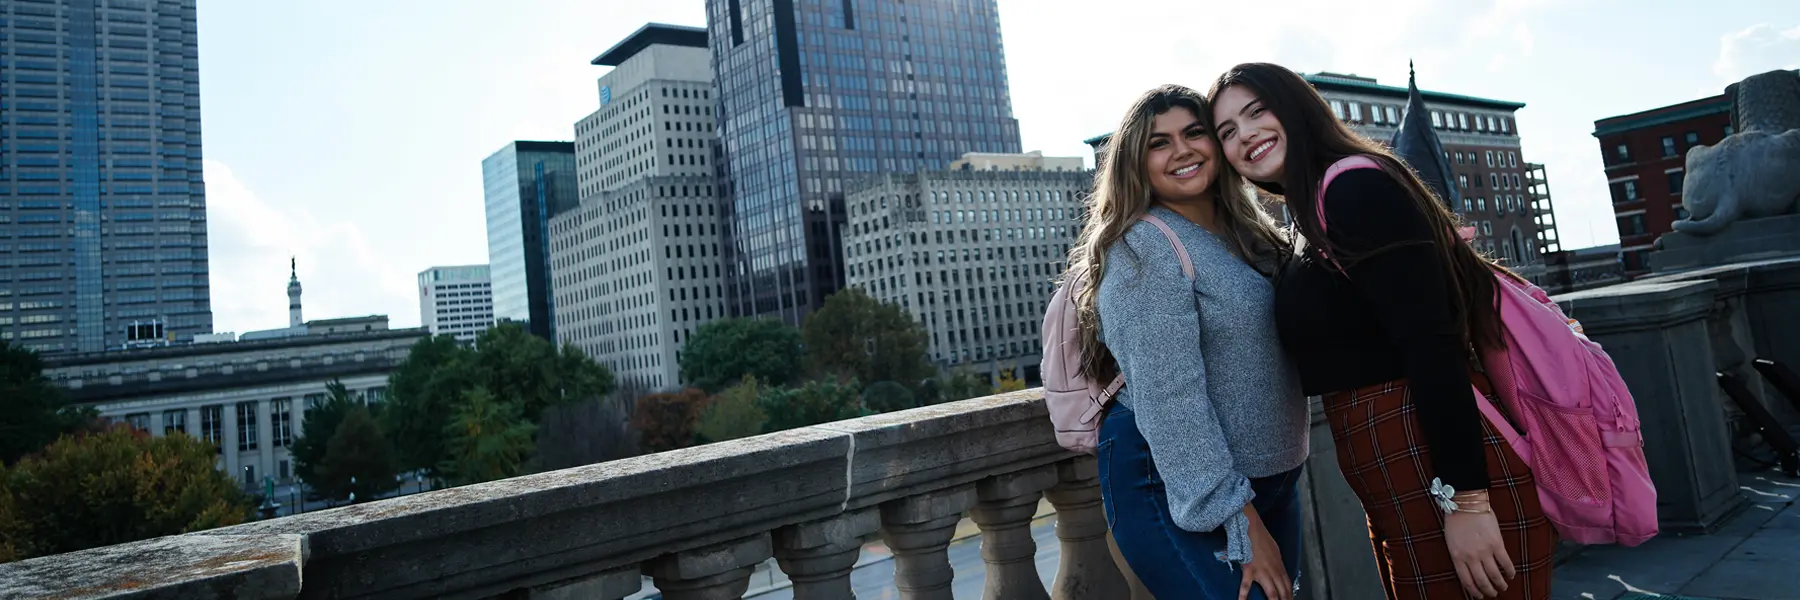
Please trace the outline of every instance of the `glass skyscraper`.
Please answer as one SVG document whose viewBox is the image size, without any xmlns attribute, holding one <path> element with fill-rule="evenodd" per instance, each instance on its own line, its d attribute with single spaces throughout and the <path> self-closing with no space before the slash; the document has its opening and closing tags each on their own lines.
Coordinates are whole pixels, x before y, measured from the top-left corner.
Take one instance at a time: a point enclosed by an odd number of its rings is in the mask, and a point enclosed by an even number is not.
<svg viewBox="0 0 1800 600">
<path fill-rule="evenodd" d="M 549 218 L 579 204 L 574 142 L 515 141 L 482 162 L 494 320 L 519 322 L 535 335 L 554 340 L 553 311 L 549 262 Z"/>
<path fill-rule="evenodd" d="M 708 35 L 719 98 L 718 116 L 725 160 L 722 171 L 733 206 L 734 281 L 738 315 L 776 316 L 794 324 L 845 283 L 840 251 L 846 186 L 851 180 L 884 172 L 942 169 L 966 152 L 1018 153 L 1020 149 L 1017 123 L 1012 114 L 995 0 L 707 0 Z"/>
<path fill-rule="evenodd" d="M 196 0 L 0 0 L 0 339 L 45 352 L 92 351 L 186 340 L 212 331 L 201 141 Z"/>
</svg>

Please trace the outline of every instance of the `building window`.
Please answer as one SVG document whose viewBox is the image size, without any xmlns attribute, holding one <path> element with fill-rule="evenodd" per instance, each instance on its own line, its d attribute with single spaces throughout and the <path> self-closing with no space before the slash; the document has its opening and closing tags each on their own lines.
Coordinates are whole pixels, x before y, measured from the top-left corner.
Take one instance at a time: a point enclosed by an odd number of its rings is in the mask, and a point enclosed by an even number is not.
<svg viewBox="0 0 1800 600">
<path fill-rule="evenodd" d="M 1626 203 L 1638 201 L 1638 193 L 1635 181 L 1627 181 L 1622 183 L 1619 194 L 1615 199 L 1615 203 Z"/>
<path fill-rule="evenodd" d="M 1338 119 L 1343 120 L 1346 118 L 1346 113 L 1344 103 L 1340 100 L 1331 100 L 1330 103 L 1333 113 Z"/>
<path fill-rule="evenodd" d="M 1619 162 L 1627 162 L 1631 159 L 1628 145 L 1620 143 L 1616 147 L 1616 157 Z"/>
<path fill-rule="evenodd" d="M 1672 136 L 1666 136 L 1661 139 L 1663 154 L 1664 158 L 1678 156 L 1677 148 L 1675 140 Z"/>
<path fill-rule="evenodd" d="M 1352 102 L 1348 104 L 1350 113 L 1350 120 L 1354 122 L 1361 122 L 1363 119 L 1360 104 Z"/>
<path fill-rule="evenodd" d="M 1685 170 L 1678 170 L 1667 173 L 1668 184 L 1671 195 L 1681 195 L 1683 189 Z"/>
<path fill-rule="evenodd" d="M 278 462 L 278 476 L 280 480 L 288 480 L 291 476 L 289 460 L 284 459 Z"/>
<path fill-rule="evenodd" d="M 149 432 L 149 413 L 132 413 L 125 416 L 125 421 L 129 426 L 138 431 Z"/>
<path fill-rule="evenodd" d="M 1458 129 L 1465 130 L 1465 131 L 1469 129 L 1468 120 L 1468 115 L 1464 113 L 1457 114 Z"/>
<path fill-rule="evenodd" d="M 163 434 L 167 436 L 177 432 L 186 433 L 185 419 L 187 412 L 186 410 L 171 410 L 165 411 L 163 416 L 164 429 Z"/>
<path fill-rule="evenodd" d="M 1394 124 L 1398 124 L 1400 120 L 1399 117 L 1399 111 L 1394 107 L 1390 106 L 1385 108 L 1388 121 Z"/>
<path fill-rule="evenodd" d="M 1491 168 L 1495 166 L 1494 160 L 1494 156 L 1492 151 L 1484 151 L 1486 165 Z"/>
<path fill-rule="evenodd" d="M 223 405 L 210 405 L 201 407 L 202 438 L 216 447 L 222 446 Z"/>
<path fill-rule="evenodd" d="M 279 398 L 272 401 L 271 407 L 272 442 L 275 447 L 288 447 L 292 441 L 292 398 Z"/>
<path fill-rule="evenodd" d="M 1516 152 L 1512 151 L 1508 151 L 1508 166 L 1512 168 L 1517 168 Z M 1516 179 L 1516 174 L 1515 177 L 1515 187 L 1517 186 Z"/>
<path fill-rule="evenodd" d="M 387 397 L 387 389 L 385 386 L 369 387 L 364 393 L 365 404 L 378 404 L 386 401 Z"/>
<path fill-rule="evenodd" d="M 238 431 L 238 444 L 240 451 L 254 450 L 258 448 L 256 402 L 242 402 L 236 405 L 236 411 Z"/>
<path fill-rule="evenodd" d="M 1692 147 L 1699 144 L 1700 142 L 1697 132 L 1690 131 L 1685 133 L 1685 142 L 1688 147 Z"/>
<path fill-rule="evenodd" d="M 1646 230 L 1643 214 L 1639 213 L 1618 218 L 1618 223 L 1620 235 L 1625 236 L 1631 236 L 1644 234 Z"/>
<path fill-rule="evenodd" d="M 1443 123 L 1442 114 L 1433 110 L 1431 113 L 1431 121 L 1434 128 L 1443 128 Z"/>
</svg>

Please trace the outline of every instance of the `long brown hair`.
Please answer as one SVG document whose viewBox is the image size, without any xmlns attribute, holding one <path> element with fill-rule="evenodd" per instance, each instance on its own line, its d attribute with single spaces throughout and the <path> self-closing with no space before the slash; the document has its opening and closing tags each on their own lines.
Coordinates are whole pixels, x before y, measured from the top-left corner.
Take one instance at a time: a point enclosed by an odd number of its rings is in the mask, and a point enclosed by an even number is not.
<svg viewBox="0 0 1800 600">
<path fill-rule="evenodd" d="M 1326 100 L 1306 81 L 1288 68 L 1268 63 L 1248 63 L 1235 66 L 1217 78 L 1208 95 L 1213 97 L 1230 86 L 1242 86 L 1271 111 L 1286 132 L 1285 176 L 1281 182 L 1253 182 L 1259 187 L 1285 197 L 1289 213 L 1307 244 L 1329 254 L 1345 265 L 1393 247 L 1381 248 L 1368 253 L 1348 253 L 1327 239 L 1317 208 L 1319 187 L 1330 164 L 1352 155 L 1368 155 L 1402 186 L 1433 232 L 1432 244 L 1440 256 L 1447 277 L 1454 290 L 1454 314 L 1461 324 L 1464 341 L 1482 348 L 1497 348 L 1505 345 L 1501 336 L 1494 271 L 1518 277 L 1484 256 L 1458 235 L 1460 220 L 1389 148 L 1360 136 L 1333 115 Z"/>
<path fill-rule="evenodd" d="M 1130 106 L 1100 157 L 1093 191 L 1086 200 L 1085 221 L 1079 240 L 1071 248 L 1064 282 L 1075 281 L 1075 273 L 1086 272 L 1085 285 L 1070 292 L 1080 316 L 1083 356 L 1079 373 L 1098 378 L 1114 369 L 1111 355 L 1100 341 L 1097 292 L 1107 267 L 1107 252 L 1148 210 L 1153 202 L 1145 157 L 1154 120 L 1157 116 L 1176 108 L 1189 109 L 1209 132 L 1214 128 L 1210 104 L 1197 90 L 1177 85 L 1164 85 L 1145 92 Z M 1287 254 L 1288 241 L 1254 197 L 1243 179 L 1222 156 L 1213 161 L 1219 170 L 1213 185 L 1218 197 L 1214 204 L 1222 236 L 1243 260 L 1255 266 L 1268 267 L 1268 259 L 1278 260 Z"/>
</svg>

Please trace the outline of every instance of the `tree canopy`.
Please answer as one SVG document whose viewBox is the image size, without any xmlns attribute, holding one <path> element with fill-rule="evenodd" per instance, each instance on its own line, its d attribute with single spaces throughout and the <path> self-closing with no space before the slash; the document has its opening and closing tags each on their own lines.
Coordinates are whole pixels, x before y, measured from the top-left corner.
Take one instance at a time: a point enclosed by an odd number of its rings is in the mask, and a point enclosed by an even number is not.
<svg viewBox="0 0 1800 600">
<path fill-rule="evenodd" d="M 94 420 L 98 415 L 92 408 L 68 405 L 59 390 L 43 374 L 43 362 L 35 352 L 0 339 L 0 464 L 10 464 L 31 453 L 39 451 L 62 435 L 76 432 Z"/>
<path fill-rule="evenodd" d="M 929 337 L 924 328 L 898 306 L 877 301 L 856 288 L 847 288 L 830 296 L 821 308 L 807 317 L 802 328 L 807 360 L 813 372 L 823 376 L 864 381 L 894 381 L 910 387 L 916 386 L 935 372 L 927 357 Z"/>
<path fill-rule="evenodd" d="M 736 383 L 743 378 L 753 376 L 764 385 L 781 386 L 797 381 L 803 372 L 802 337 L 799 330 L 773 319 L 729 318 L 702 324 L 685 343 L 680 358 L 681 378 L 690 385 L 714 393 Z"/>
</svg>

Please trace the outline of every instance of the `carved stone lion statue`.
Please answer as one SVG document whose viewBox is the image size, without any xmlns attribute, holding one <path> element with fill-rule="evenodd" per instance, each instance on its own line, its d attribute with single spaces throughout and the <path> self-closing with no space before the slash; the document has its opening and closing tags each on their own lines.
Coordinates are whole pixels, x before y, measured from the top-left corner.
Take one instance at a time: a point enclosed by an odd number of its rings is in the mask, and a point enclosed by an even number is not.
<svg viewBox="0 0 1800 600">
<path fill-rule="evenodd" d="M 1800 76 L 1793 71 L 1779 70 L 1752 76 L 1733 86 L 1736 95 L 1731 118 L 1737 132 L 1713 146 L 1695 146 L 1687 153 L 1682 202 L 1690 218 L 1673 223 L 1674 230 L 1697 236 L 1712 236 L 1740 219 L 1776 216 L 1800 212 Z"/>
</svg>

